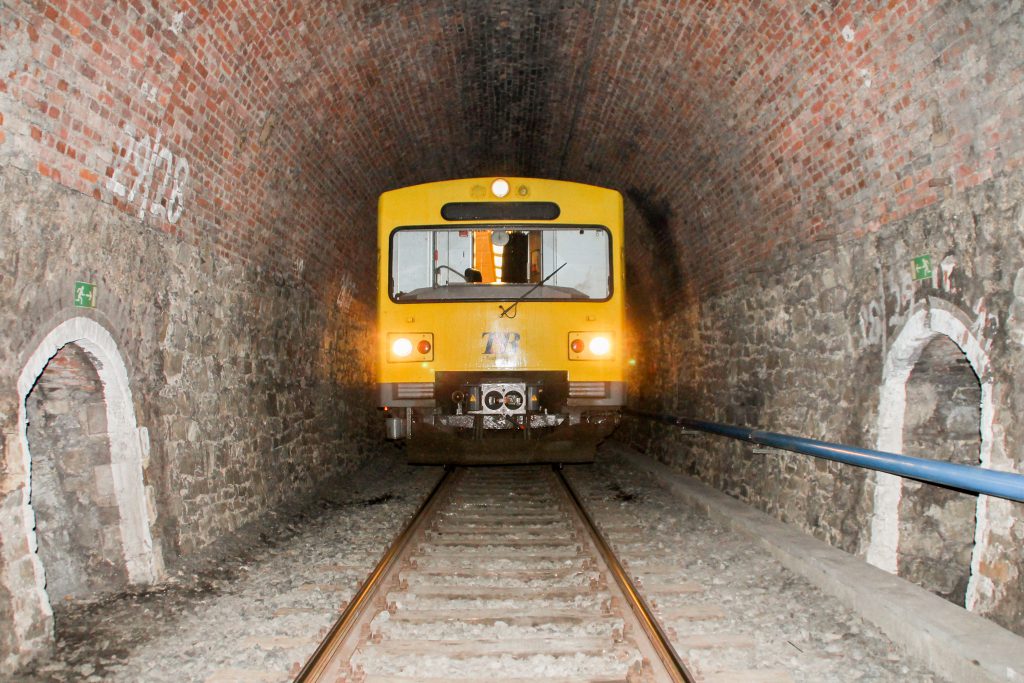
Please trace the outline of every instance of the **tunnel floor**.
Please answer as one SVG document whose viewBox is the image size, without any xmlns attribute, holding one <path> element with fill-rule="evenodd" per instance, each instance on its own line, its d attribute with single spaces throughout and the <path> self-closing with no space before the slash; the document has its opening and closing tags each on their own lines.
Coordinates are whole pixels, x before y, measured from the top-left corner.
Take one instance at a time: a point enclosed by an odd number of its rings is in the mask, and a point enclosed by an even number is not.
<svg viewBox="0 0 1024 683">
<path fill-rule="evenodd" d="M 377 457 L 313 507 L 240 534 L 229 547 L 219 548 L 220 561 L 180 569 L 159 591 L 118 596 L 96 604 L 65 605 L 58 607 L 58 647 L 55 655 L 15 681 L 290 681 L 398 531 L 441 474 L 439 468 L 405 466 L 394 452 Z M 772 558 L 763 548 L 685 504 L 610 449 L 594 465 L 565 468 L 597 522 L 661 618 L 677 650 L 702 681 L 735 680 L 736 672 L 760 672 L 763 681 L 944 680 L 899 650 L 875 628 Z"/>
</svg>

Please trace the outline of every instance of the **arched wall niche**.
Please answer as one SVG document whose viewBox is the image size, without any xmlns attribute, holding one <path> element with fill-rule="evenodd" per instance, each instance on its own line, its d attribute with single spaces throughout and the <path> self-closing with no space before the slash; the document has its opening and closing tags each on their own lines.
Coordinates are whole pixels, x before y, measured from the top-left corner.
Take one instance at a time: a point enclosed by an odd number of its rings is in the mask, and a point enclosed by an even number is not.
<svg viewBox="0 0 1024 683">
<path fill-rule="evenodd" d="M 930 297 L 918 305 L 893 341 L 885 360 L 879 407 L 877 449 L 901 454 L 904 449 L 904 430 L 907 413 L 907 384 L 915 367 L 929 343 L 941 335 L 952 341 L 963 353 L 980 382 L 981 395 L 979 463 L 981 467 L 992 468 L 994 455 L 1003 451 L 995 441 L 993 426 L 995 419 L 994 388 L 988 355 L 979 339 L 971 331 L 971 319 L 964 311 L 941 299 Z M 903 478 L 876 471 L 870 540 L 866 552 L 867 561 L 891 573 L 897 573 L 900 542 L 900 504 L 903 494 Z M 989 496 L 978 496 L 970 578 L 967 587 L 965 607 L 972 610 L 976 608 L 983 593 L 991 593 L 991 588 L 983 585 L 986 579 L 980 575 L 979 568 L 988 548 L 988 533 L 992 525 Z"/>
<path fill-rule="evenodd" d="M 151 491 L 145 486 L 143 472 L 148 463 L 149 446 L 148 431 L 137 424 L 127 369 L 117 343 L 107 329 L 91 318 L 76 316 L 57 325 L 28 356 L 17 381 L 18 401 L 18 434 L 8 440 L 7 477 L 0 499 L 15 513 L 0 521 L 0 532 L 4 540 L 4 583 L 15 597 L 13 620 L 13 637 L 19 648 L 0 668 L 9 671 L 28 661 L 53 639 L 53 610 L 46 589 L 45 569 L 39 555 L 35 513 L 32 506 L 32 456 L 28 439 L 27 399 L 50 361 L 68 344 L 78 346 L 91 360 L 101 383 L 105 400 L 106 426 L 110 444 L 110 473 L 117 506 L 125 572 L 131 584 L 151 584 L 163 576 L 163 561 L 158 547 L 154 545 L 152 526 L 155 515 Z"/>
</svg>

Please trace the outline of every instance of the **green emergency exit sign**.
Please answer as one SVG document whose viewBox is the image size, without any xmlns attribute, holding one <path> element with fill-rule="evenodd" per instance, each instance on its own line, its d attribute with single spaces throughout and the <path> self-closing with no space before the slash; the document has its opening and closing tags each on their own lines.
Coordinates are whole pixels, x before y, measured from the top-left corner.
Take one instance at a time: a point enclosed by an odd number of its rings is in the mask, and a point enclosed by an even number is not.
<svg viewBox="0 0 1024 683">
<path fill-rule="evenodd" d="M 96 301 L 97 289 L 95 284 L 78 281 L 75 283 L 73 300 L 75 307 L 86 308 L 96 308 Z"/>
<path fill-rule="evenodd" d="M 932 260 L 930 255 L 921 255 L 912 259 L 913 280 L 922 280 L 931 278 L 933 274 L 932 265 Z"/>
</svg>

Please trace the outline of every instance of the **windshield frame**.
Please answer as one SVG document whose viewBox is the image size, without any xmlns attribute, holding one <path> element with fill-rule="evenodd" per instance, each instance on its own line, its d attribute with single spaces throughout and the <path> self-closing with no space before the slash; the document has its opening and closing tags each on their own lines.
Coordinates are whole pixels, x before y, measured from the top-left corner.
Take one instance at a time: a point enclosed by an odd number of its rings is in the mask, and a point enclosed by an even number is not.
<svg viewBox="0 0 1024 683">
<path fill-rule="evenodd" d="M 553 304 L 560 303 L 604 303 L 615 297 L 615 246 L 613 231 L 605 225 L 586 223 L 575 224 L 571 223 L 548 224 L 540 223 L 508 223 L 498 222 L 457 223 L 395 226 L 388 234 L 387 265 L 387 291 L 389 300 L 396 304 L 416 304 L 475 303 L 486 304 L 512 301 Z M 608 295 L 600 298 L 523 298 L 523 288 L 529 289 L 535 287 L 538 283 L 480 283 L 476 286 L 507 289 L 509 296 L 501 296 L 454 298 L 404 299 L 395 297 L 394 286 L 394 242 L 396 234 L 403 231 L 437 231 L 441 230 L 458 231 L 466 230 L 475 231 L 492 230 L 496 228 L 511 230 L 539 231 L 548 230 L 564 231 L 579 230 L 599 230 L 605 233 L 608 246 L 607 261 Z"/>
</svg>

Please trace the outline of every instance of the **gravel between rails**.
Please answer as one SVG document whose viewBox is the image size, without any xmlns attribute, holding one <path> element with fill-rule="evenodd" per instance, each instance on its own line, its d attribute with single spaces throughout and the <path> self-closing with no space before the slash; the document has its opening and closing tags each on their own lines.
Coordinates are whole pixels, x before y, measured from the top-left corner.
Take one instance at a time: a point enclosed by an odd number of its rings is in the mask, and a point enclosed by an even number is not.
<svg viewBox="0 0 1024 683">
<path fill-rule="evenodd" d="M 621 608 L 613 608 L 613 599 L 573 516 L 569 500 L 560 494 L 558 481 L 546 467 L 463 469 L 426 529 L 410 542 L 409 553 L 400 559 L 399 580 L 391 579 L 383 588 L 388 611 L 379 610 L 349 659 L 351 678 L 451 681 L 462 679 L 480 680 L 482 676 L 540 681 L 608 677 L 624 680 L 640 670 L 641 651 L 625 630 Z M 518 565 L 510 568 L 506 558 L 515 557 Z M 540 526 L 535 519 L 548 520 Z"/>
</svg>

